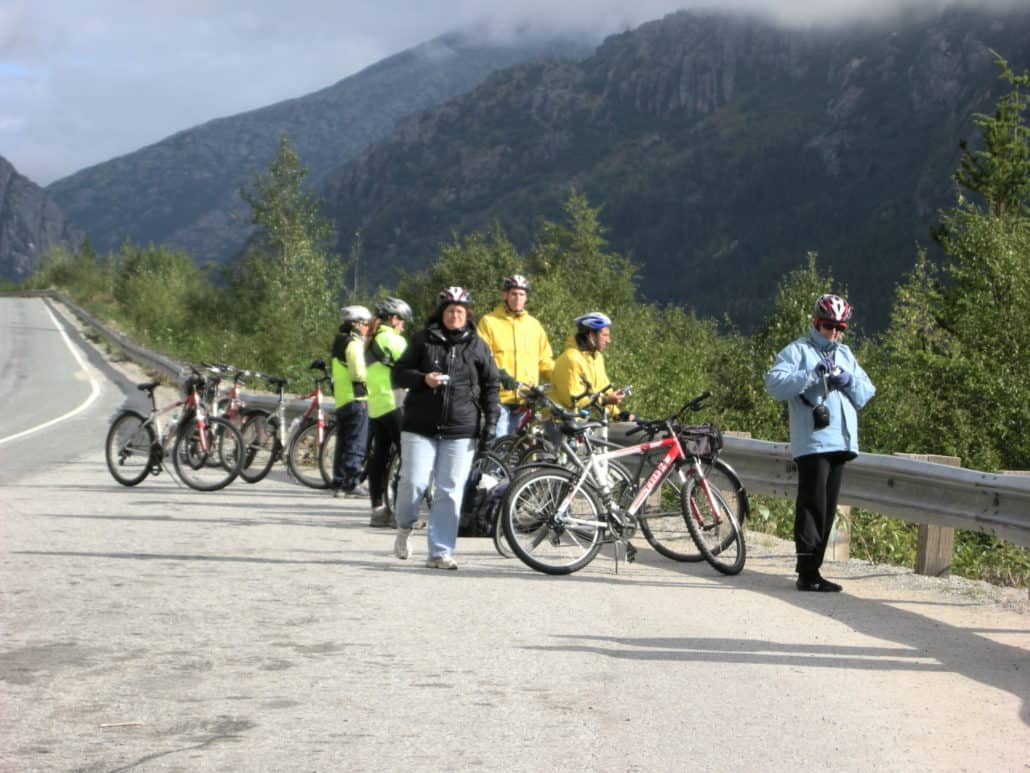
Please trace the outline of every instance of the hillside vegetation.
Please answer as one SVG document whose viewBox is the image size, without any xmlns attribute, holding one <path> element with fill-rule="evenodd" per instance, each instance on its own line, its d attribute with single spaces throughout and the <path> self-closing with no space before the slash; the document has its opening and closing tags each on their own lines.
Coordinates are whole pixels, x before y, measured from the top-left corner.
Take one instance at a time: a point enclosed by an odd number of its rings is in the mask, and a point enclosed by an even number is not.
<svg viewBox="0 0 1030 773">
<path fill-rule="evenodd" d="M 774 286 L 812 250 L 820 254 L 863 307 L 865 324 L 877 331 L 888 326 L 893 287 L 909 268 L 914 244 L 929 246 L 934 213 L 953 199 L 948 175 L 958 161 L 958 140 L 973 131 L 972 114 L 989 108 L 999 94 L 990 49 L 998 50 L 1019 69 L 1030 66 L 1030 9 L 1007 12 L 956 10 L 894 17 L 882 24 L 822 29 L 788 29 L 757 18 L 712 12 L 681 12 L 610 38 L 584 61 L 533 61 L 495 73 L 473 92 L 403 121 L 395 133 L 326 178 L 322 197 L 346 252 L 353 233 L 362 232 L 364 271 L 373 282 L 395 283 L 397 267 L 410 271 L 425 267 L 454 233 L 484 230 L 497 221 L 520 251 L 530 249 L 542 219 L 555 220 L 572 188 L 601 204 L 611 246 L 636 262 L 643 297 L 688 306 L 707 318 L 724 316 L 749 332 L 761 323 Z"/>
</svg>

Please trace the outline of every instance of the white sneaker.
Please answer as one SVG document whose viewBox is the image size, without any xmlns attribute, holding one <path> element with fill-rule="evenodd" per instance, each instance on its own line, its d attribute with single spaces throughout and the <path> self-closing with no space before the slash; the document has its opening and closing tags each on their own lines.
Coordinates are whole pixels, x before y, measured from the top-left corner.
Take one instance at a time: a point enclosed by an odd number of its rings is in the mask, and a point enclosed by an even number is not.
<svg viewBox="0 0 1030 773">
<path fill-rule="evenodd" d="M 410 528 L 404 529 L 398 528 L 395 539 L 394 549 L 394 553 L 396 557 L 403 560 L 409 558 L 408 539 L 411 532 Z"/>
<path fill-rule="evenodd" d="M 424 519 L 418 519 L 413 523 L 412 527 L 415 529 L 425 529 L 427 525 L 427 521 Z"/>
<path fill-rule="evenodd" d="M 425 566 L 428 568 L 454 570 L 458 570 L 458 565 L 452 557 L 448 555 L 436 557 L 430 557 L 427 561 Z"/>
</svg>

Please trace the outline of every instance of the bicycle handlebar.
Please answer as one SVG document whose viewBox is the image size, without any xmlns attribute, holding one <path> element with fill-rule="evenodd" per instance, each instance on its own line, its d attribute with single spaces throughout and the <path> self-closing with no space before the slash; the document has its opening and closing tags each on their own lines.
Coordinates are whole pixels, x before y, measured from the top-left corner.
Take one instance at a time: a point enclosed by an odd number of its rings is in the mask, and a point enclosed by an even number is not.
<svg viewBox="0 0 1030 773">
<path fill-rule="evenodd" d="M 707 390 L 700 395 L 688 401 L 676 412 L 667 418 L 655 420 L 636 420 L 636 426 L 630 429 L 625 435 L 629 436 L 642 431 L 651 437 L 661 431 L 667 431 L 670 435 L 676 433 L 676 425 L 682 414 L 688 410 L 695 412 L 701 410 L 702 404 L 713 395 Z"/>
</svg>

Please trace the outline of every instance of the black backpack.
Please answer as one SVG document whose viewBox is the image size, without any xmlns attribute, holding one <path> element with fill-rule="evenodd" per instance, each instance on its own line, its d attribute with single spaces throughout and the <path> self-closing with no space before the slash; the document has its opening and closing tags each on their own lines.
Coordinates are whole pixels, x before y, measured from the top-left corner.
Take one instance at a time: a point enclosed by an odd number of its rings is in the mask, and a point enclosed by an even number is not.
<svg viewBox="0 0 1030 773">
<path fill-rule="evenodd" d="M 489 489 L 481 486 L 483 474 L 483 465 L 481 459 L 477 459 L 474 463 L 464 489 L 459 527 L 459 537 L 492 537 L 501 501 L 509 483 L 508 469 L 498 465 L 496 459 L 491 459 L 491 474 L 499 481 Z"/>
</svg>

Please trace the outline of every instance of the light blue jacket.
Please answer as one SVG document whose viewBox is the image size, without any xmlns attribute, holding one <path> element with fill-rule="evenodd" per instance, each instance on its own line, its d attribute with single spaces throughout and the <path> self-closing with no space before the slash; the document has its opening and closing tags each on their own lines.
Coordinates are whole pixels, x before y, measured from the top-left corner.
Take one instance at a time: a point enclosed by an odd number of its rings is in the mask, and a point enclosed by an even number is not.
<svg viewBox="0 0 1030 773">
<path fill-rule="evenodd" d="M 788 402 L 791 449 L 793 458 L 814 454 L 845 451 L 857 454 L 859 450 L 857 413 L 875 394 L 875 387 L 846 345 L 826 340 L 819 332 L 812 328 L 807 336 L 799 338 L 780 351 L 764 379 L 765 388 L 774 399 Z M 848 387 L 842 390 L 831 389 L 825 401 L 830 411 L 830 425 L 815 431 L 811 407 L 800 398 L 803 394 L 813 406 L 823 402 L 823 380 L 815 374 L 815 367 L 823 356 L 834 360 L 837 366 L 851 374 L 852 380 Z"/>
</svg>

